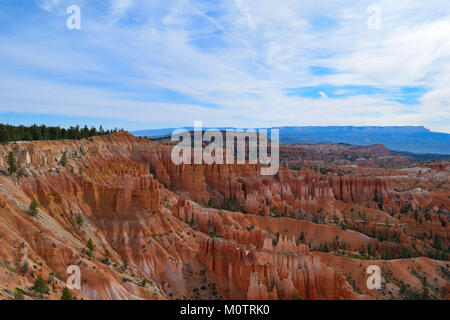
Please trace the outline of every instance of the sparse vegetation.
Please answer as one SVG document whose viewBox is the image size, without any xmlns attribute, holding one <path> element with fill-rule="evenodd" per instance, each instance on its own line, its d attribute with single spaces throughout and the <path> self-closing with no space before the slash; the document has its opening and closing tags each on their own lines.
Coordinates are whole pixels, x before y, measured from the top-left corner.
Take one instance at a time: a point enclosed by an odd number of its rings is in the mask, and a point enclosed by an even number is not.
<svg viewBox="0 0 450 320">
<path fill-rule="evenodd" d="M 64 167 L 67 165 L 67 154 L 65 150 L 63 153 L 62 151 L 62 155 L 60 161 L 60 165 Z"/>
<path fill-rule="evenodd" d="M 65 287 L 62 292 L 61 300 L 74 300 L 74 298 L 71 292 L 70 291 L 67 287 Z"/>
<path fill-rule="evenodd" d="M 15 288 L 14 293 L 14 299 L 17 300 L 24 300 L 25 295 L 25 291 L 19 288 Z"/>
<path fill-rule="evenodd" d="M 34 197 L 31 202 L 28 210 L 28 214 L 33 217 L 36 217 L 38 213 L 38 203 L 36 199 Z"/>
<path fill-rule="evenodd" d="M 91 256 L 92 256 L 92 254 L 95 250 L 96 247 L 92 240 L 93 239 L 89 239 L 87 245 L 88 251 L 89 249 L 88 255 Z"/>
<path fill-rule="evenodd" d="M 16 173 L 18 170 L 16 163 L 15 153 L 12 151 L 11 150 L 8 154 L 7 159 L 8 168 L 8 172 L 11 174 Z"/>
<path fill-rule="evenodd" d="M 304 298 L 298 294 L 294 293 L 292 296 L 293 299 L 296 300 L 304 300 Z"/>
<path fill-rule="evenodd" d="M 82 225 L 83 227 L 84 222 L 83 217 L 82 218 L 81 214 L 78 214 L 77 218 L 76 219 L 76 223 L 79 229 L 81 229 Z"/>
<path fill-rule="evenodd" d="M 43 294 L 48 294 L 49 292 L 49 287 L 48 287 L 46 282 L 43 278 L 41 274 L 39 274 L 37 278 L 35 280 L 33 285 L 32 290 L 40 294 L 40 298 L 42 299 L 43 298 Z"/>
</svg>

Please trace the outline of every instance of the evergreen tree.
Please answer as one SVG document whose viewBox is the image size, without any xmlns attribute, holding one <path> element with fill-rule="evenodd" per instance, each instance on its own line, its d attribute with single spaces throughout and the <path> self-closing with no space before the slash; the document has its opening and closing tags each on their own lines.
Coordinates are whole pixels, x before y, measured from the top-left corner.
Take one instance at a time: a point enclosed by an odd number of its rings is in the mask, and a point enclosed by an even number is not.
<svg viewBox="0 0 450 320">
<path fill-rule="evenodd" d="M 362 245 L 360 250 L 359 251 L 360 255 L 364 257 L 366 254 L 366 250 L 364 246 L 365 245 Z"/>
<path fill-rule="evenodd" d="M 76 221 L 76 222 L 78 226 L 80 230 L 83 225 L 84 221 L 81 215 L 82 214 L 78 214 Z"/>
<path fill-rule="evenodd" d="M 23 140 L 28 141 L 32 141 L 33 139 L 31 132 L 27 130 L 26 132 L 25 130 L 23 137 L 22 135 L 23 139 Z"/>
<path fill-rule="evenodd" d="M 0 143 L 7 143 L 13 141 L 51 140 L 64 139 L 80 139 L 112 133 L 112 132 L 123 131 L 123 129 L 107 130 L 106 132 L 101 126 L 98 131 L 94 126 L 90 130 L 86 125 L 81 129 L 79 125 L 70 127 L 71 128 L 50 127 L 43 125 L 39 126 L 35 124 L 29 127 L 21 125 L 20 126 L 16 126 L 0 124 Z"/>
<path fill-rule="evenodd" d="M 18 288 L 15 288 L 14 293 L 14 299 L 17 300 L 24 300 L 24 297 L 25 293 L 22 289 Z"/>
<path fill-rule="evenodd" d="M 66 152 L 65 150 L 62 154 L 61 161 L 60 159 L 60 164 L 64 167 L 66 166 L 67 162 L 67 157 Z"/>
<path fill-rule="evenodd" d="M 83 138 L 87 138 L 89 137 L 89 133 L 90 133 L 89 129 L 87 125 L 85 125 L 81 131 L 82 136 Z"/>
<path fill-rule="evenodd" d="M 92 240 L 93 239 L 89 239 L 87 245 L 88 250 L 89 248 L 89 255 L 90 257 L 95 249 L 95 246 Z"/>
<path fill-rule="evenodd" d="M 412 255 L 410 250 L 409 249 L 409 248 L 401 246 L 403 247 L 401 247 L 400 256 L 402 258 L 411 258 Z"/>
<path fill-rule="evenodd" d="M 15 155 L 13 151 L 10 151 L 8 154 L 7 160 L 8 168 L 9 173 L 12 174 L 16 172 L 17 172 L 18 169 L 16 163 Z"/>
<path fill-rule="evenodd" d="M 384 260 L 388 260 L 392 259 L 391 251 L 389 246 L 387 246 L 382 256 L 383 261 Z"/>
<path fill-rule="evenodd" d="M 304 242 L 305 240 L 305 236 L 303 231 L 302 231 L 300 236 L 299 239 L 300 242 Z"/>
<path fill-rule="evenodd" d="M 34 291 L 40 294 L 41 299 L 43 298 L 43 294 L 47 294 L 49 293 L 49 289 L 45 281 L 42 276 L 43 275 L 38 275 L 38 276 L 34 282 L 32 289 Z"/>
<path fill-rule="evenodd" d="M 438 250 L 442 250 L 442 245 L 441 240 L 438 234 L 436 233 L 435 232 L 433 240 L 433 244 L 434 248 Z"/>
<path fill-rule="evenodd" d="M 0 143 L 6 143 L 10 141 L 11 141 L 10 134 L 6 127 L 2 126 L 1 128 L 0 126 Z"/>
<path fill-rule="evenodd" d="M 72 294 L 68 288 L 66 287 L 65 287 L 62 292 L 61 300 L 72 300 L 74 299 Z"/>
<path fill-rule="evenodd" d="M 30 204 L 28 214 L 29 212 L 29 215 L 34 217 L 37 216 L 38 212 L 38 203 L 35 198 L 33 198 Z"/>
<path fill-rule="evenodd" d="M 322 241 L 319 246 L 319 249 L 317 249 L 321 252 L 325 251 L 324 250 L 323 243 Z"/>
</svg>

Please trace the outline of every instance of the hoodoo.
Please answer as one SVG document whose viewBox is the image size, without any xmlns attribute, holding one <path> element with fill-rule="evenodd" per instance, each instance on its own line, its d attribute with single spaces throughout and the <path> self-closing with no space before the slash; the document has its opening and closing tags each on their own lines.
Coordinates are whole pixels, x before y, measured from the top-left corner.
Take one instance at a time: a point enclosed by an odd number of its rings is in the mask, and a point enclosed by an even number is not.
<svg viewBox="0 0 450 320">
<path fill-rule="evenodd" d="M 80 268 L 80 289 L 72 289 L 72 295 L 85 299 L 388 299 L 424 295 L 436 299 L 446 298 L 448 263 L 446 253 L 449 244 L 448 208 L 448 163 L 444 162 L 420 170 L 338 165 L 339 161 L 322 162 L 327 171 L 305 167 L 299 171 L 282 166 L 276 176 L 261 176 L 259 164 L 176 165 L 171 160 L 171 147 L 123 132 L 81 140 L 19 142 L 0 146 L 0 287 L 3 297 L 13 297 L 12 287 L 27 291 L 40 274 L 52 288 L 45 298 L 59 299 L 71 273 L 66 272 L 72 265 Z M 367 269 L 374 264 L 382 269 L 381 290 L 367 288 Z M 210 315 L 213 311 L 186 306 L 185 313 Z M 289 161 L 292 148 L 281 146 L 281 162 Z M 8 171 L 8 156 L 13 152 L 17 171 Z M 326 152 L 319 145 L 316 152 Z M 428 280 L 424 292 L 424 275 Z"/>
</svg>

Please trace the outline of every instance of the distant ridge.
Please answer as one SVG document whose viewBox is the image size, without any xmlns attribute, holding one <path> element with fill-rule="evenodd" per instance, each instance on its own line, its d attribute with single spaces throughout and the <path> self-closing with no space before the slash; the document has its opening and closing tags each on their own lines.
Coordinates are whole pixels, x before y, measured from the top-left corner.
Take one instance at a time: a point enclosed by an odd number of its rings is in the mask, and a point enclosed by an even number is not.
<svg viewBox="0 0 450 320">
<path fill-rule="evenodd" d="M 343 143 L 355 145 L 367 145 L 382 144 L 392 150 L 416 153 L 450 154 L 450 134 L 445 133 L 433 132 L 422 126 L 386 126 L 388 127 L 375 126 L 301 126 L 275 127 L 280 130 L 280 142 L 284 144 L 309 143 Z M 174 128 L 167 128 L 165 129 L 143 130 L 131 132 L 137 136 L 146 136 L 152 138 L 167 136 L 173 132 Z M 186 127 L 187 130 L 192 130 L 192 127 Z"/>
</svg>

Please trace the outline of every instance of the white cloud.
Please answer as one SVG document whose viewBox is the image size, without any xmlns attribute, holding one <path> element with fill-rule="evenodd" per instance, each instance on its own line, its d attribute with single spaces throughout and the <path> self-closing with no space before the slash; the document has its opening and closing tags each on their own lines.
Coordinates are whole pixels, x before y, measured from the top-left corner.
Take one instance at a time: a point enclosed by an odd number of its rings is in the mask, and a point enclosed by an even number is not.
<svg viewBox="0 0 450 320">
<path fill-rule="evenodd" d="M 245 0 L 235 0 L 235 2 L 238 8 L 243 15 L 244 16 L 247 18 L 249 28 L 253 31 L 256 29 L 256 26 L 252 16 L 251 16 L 249 8 L 246 3 Z"/>
<path fill-rule="evenodd" d="M 61 0 L 40 0 L 39 2 L 39 6 L 44 10 L 48 12 L 53 12 L 53 11 L 61 2 Z"/>
<path fill-rule="evenodd" d="M 117 23 L 128 11 L 132 5 L 132 1 L 130 0 L 113 0 L 111 5 L 110 14 L 110 25 L 113 25 Z"/>
<path fill-rule="evenodd" d="M 369 30 L 366 26 L 367 8 L 373 1 L 351 2 L 340 0 L 315 3 L 303 1 L 239 0 L 214 3 L 197 0 L 138 1 L 115 0 L 109 2 L 107 10 L 94 10 L 94 2 L 83 2 L 83 31 L 67 34 L 67 30 L 54 28 L 59 22 L 52 22 L 39 30 L 27 29 L 8 35 L 0 34 L 0 49 L 0 58 L 9 63 L 1 64 L 0 71 L 11 76 L 7 83 L 11 90 L 0 89 L 0 109 L 12 111 L 16 109 L 67 114 L 84 112 L 88 115 L 123 118 L 139 121 L 157 121 L 188 125 L 194 120 L 204 120 L 205 126 L 236 125 L 249 126 L 274 125 L 424 125 L 433 129 L 450 132 L 450 69 L 450 8 L 447 0 L 436 0 L 430 3 L 417 0 L 377 1 L 382 13 L 381 30 Z M 405 105 L 387 101 L 381 96 L 363 96 L 334 99 L 309 99 L 285 95 L 286 88 L 320 85 L 324 83 L 337 86 L 358 85 L 406 87 L 410 86 L 426 87 L 430 90 L 421 98 L 419 105 Z M 149 93 L 158 89 L 176 92 L 193 100 L 161 103 L 164 99 Z M 328 67 L 340 72 L 320 77 L 311 73 L 310 66 Z M 55 8 L 59 0 L 46 0 L 44 8 Z M 18 99 L 10 92 L 23 92 Z M 16 65 L 26 70 L 18 73 Z M 328 95 L 321 90 L 320 95 L 324 98 Z M 203 105 L 215 105 L 213 110 Z"/>
<path fill-rule="evenodd" d="M 324 92 L 320 91 L 319 93 L 322 98 L 328 98 L 328 97 Z"/>
</svg>

